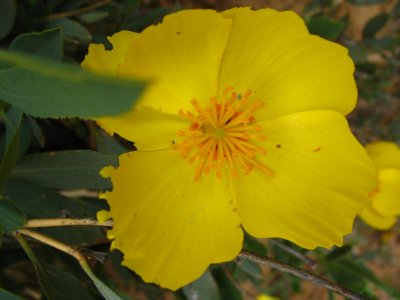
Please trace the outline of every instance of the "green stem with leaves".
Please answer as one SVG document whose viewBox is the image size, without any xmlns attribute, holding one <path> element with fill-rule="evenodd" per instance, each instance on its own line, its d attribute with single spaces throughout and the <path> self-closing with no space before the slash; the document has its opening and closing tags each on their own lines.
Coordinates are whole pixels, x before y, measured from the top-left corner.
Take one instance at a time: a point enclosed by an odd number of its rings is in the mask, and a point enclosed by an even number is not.
<svg viewBox="0 0 400 300">
<path fill-rule="evenodd" d="M 367 300 L 366 298 L 348 289 L 339 286 L 333 282 L 325 278 L 315 274 L 311 272 L 297 267 L 283 263 L 271 257 L 259 255 L 246 250 L 242 250 L 239 257 L 261 264 L 269 266 L 272 268 L 291 274 L 302 279 L 310 281 L 317 285 L 318 285 L 352 300 Z"/>
<path fill-rule="evenodd" d="M 47 236 L 29 229 L 20 229 L 14 234 L 21 246 L 27 254 L 32 261 L 36 261 L 36 257 L 34 255 L 25 239 L 20 236 L 22 235 L 26 236 L 55 248 L 70 255 L 76 259 L 80 265 L 83 270 L 88 276 L 96 286 L 98 290 L 106 300 L 122 300 L 122 298 L 120 297 L 99 279 L 95 275 L 91 269 L 84 256 L 77 250 L 67 245 Z"/>
<path fill-rule="evenodd" d="M 331 291 L 353 300 L 367 300 L 366 298 L 348 289 L 344 288 L 325 278 L 303 269 L 283 263 L 271 257 L 259 255 L 246 250 L 242 250 L 238 257 L 261 264 L 269 266 L 272 268 L 291 274 L 302 279 L 310 281 Z M 73 256 L 78 260 L 85 271 L 92 280 L 96 283 L 92 276 L 94 276 L 82 254 L 78 251 L 60 242 L 28 229 L 20 229 L 19 233 L 29 236 L 44 243 L 54 247 Z M 107 221 L 102 223 L 89 219 L 73 219 L 62 218 L 58 219 L 34 219 L 30 220 L 26 223 L 25 228 L 42 227 L 87 225 L 98 226 L 112 227 L 112 221 Z"/>
</svg>

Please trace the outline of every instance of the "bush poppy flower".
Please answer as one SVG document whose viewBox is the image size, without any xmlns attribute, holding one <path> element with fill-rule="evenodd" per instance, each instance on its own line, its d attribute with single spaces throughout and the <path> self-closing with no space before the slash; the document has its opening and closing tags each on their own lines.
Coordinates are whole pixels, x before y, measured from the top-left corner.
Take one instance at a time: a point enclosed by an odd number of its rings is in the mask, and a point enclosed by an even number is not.
<svg viewBox="0 0 400 300">
<path fill-rule="evenodd" d="M 138 33 L 123 31 L 109 37 L 114 49 L 107 51 L 103 45 L 91 45 L 82 67 L 91 71 L 116 76 L 149 80 L 150 84 L 134 109 L 121 116 L 96 119 L 97 123 L 110 133 L 116 133 L 135 144 L 138 150 L 119 156 L 119 168 L 104 168 L 103 175 L 111 178 L 113 190 L 102 195 L 110 204 L 110 216 L 114 221 L 114 228 L 109 232 L 113 247 L 124 252 L 123 264 L 134 270 L 145 280 L 174 290 L 198 278 L 210 264 L 232 260 L 241 251 L 244 229 L 255 237 L 270 238 L 281 237 L 309 249 L 342 245 L 343 236 L 351 231 L 354 218 L 369 202 L 368 193 L 375 186 L 375 171 L 370 159 L 351 133 L 345 117 L 356 105 L 357 92 L 353 76 L 354 66 L 344 47 L 309 34 L 301 18 L 291 11 L 279 12 L 269 9 L 254 11 L 249 8 L 237 8 L 219 13 L 211 10 L 185 10 L 165 17 L 163 22 Z"/>
<path fill-rule="evenodd" d="M 366 145 L 366 149 L 375 164 L 378 171 L 378 183 L 375 189 L 370 194 L 372 201 L 371 205 L 362 211 L 360 215 L 363 220 L 372 227 L 383 230 L 391 227 L 395 224 L 397 215 L 400 215 L 400 150 L 396 143 L 381 141 Z"/>
</svg>

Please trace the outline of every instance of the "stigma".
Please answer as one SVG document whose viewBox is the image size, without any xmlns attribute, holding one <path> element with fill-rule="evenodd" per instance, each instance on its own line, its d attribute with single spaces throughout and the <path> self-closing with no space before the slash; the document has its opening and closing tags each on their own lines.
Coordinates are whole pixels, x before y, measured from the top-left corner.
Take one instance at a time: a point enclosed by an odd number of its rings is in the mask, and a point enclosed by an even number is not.
<svg viewBox="0 0 400 300">
<path fill-rule="evenodd" d="M 182 142 L 173 145 L 173 149 L 179 152 L 191 164 L 196 164 L 194 179 L 199 180 L 202 175 L 215 171 L 216 177 L 221 178 L 226 168 L 233 178 L 239 177 L 239 168 L 245 174 L 249 174 L 255 168 L 269 176 L 273 176 L 272 170 L 257 160 L 257 155 L 266 155 L 266 150 L 254 143 L 258 140 L 261 141 L 267 139 L 262 133 L 262 128 L 258 125 L 254 116 L 254 111 L 264 106 L 264 102 L 260 101 L 250 101 L 251 91 L 248 91 L 242 95 L 236 93 L 232 87 L 227 87 L 224 91 L 221 98 L 211 97 L 209 105 L 204 107 L 200 105 L 196 99 L 192 99 L 193 111 L 184 112 L 182 109 L 177 113 L 183 118 L 189 120 L 190 124 L 187 130 L 183 130 L 178 133 L 182 138 Z"/>
</svg>

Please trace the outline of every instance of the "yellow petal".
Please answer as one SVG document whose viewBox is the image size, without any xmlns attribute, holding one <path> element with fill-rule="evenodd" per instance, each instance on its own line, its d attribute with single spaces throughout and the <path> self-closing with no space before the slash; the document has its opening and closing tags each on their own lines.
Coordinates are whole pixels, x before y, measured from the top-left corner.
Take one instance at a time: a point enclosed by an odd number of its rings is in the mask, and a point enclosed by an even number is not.
<svg viewBox="0 0 400 300">
<path fill-rule="evenodd" d="M 99 210 L 101 211 L 98 211 L 96 216 L 99 223 L 103 223 L 110 219 L 110 215 L 109 211 L 103 210 Z"/>
<path fill-rule="evenodd" d="M 380 214 L 371 207 L 365 209 L 361 212 L 360 216 L 364 222 L 373 227 L 377 229 L 384 230 L 388 229 L 394 225 L 396 221 L 396 218 L 392 216 L 385 216 Z"/>
<path fill-rule="evenodd" d="M 134 142 L 137 149 L 145 151 L 156 150 L 169 148 L 175 142 L 178 137 L 178 131 L 186 128 L 188 125 L 186 121 L 174 115 L 163 113 L 148 107 L 139 107 L 123 115 L 116 117 L 107 117 L 99 118 L 96 120 L 99 125 L 110 134 L 116 133 L 128 140 Z"/>
<path fill-rule="evenodd" d="M 122 76 L 151 80 L 155 84 L 150 85 L 141 98 L 139 106 L 149 106 L 167 113 L 176 114 L 180 109 L 187 110 L 191 108 L 190 100 L 195 98 L 199 101 L 208 101 L 211 96 L 216 96 L 220 65 L 228 38 L 232 21 L 224 18 L 216 12 L 211 10 L 185 10 L 165 17 L 161 24 L 149 27 L 138 35 L 128 53 L 126 61 L 118 69 L 118 73 Z"/>
<path fill-rule="evenodd" d="M 269 176 L 255 168 L 248 176 L 243 176 L 234 183 L 236 192 L 239 212 L 243 226 L 250 234 L 259 237 L 278 237 L 287 239 L 305 248 L 311 249 L 320 246 L 328 248 L 334 245 L 342 245 L 343 235 L 351 232 L 353 221 L 358 213 L 369 204 L 368 192 L 376 185 L 376 174 L 372 162 L 364 149 L 355 139 L 349 130 L 347 122 L 341 114 L 331 111 L 309 111 L 282 117 L 275 120 L 260 122 L 267 140 L 260 145 L 268 152 L 257 159 L 272 170 L 274 176 Z"/>
<path fill-rule="evenodd" d="M 126 54 L 126 60 L 118 60 L 118 76 L 152 80 L 141 98 L 135 109 L 121 116 L 101 118 L 96 120 L 105 130 L 111 134 L 116 133 L 129 140 L 135 142 L 136 147 L 141 150 L 157 150 L 169 147 L 177 135 L 178 130 L 185 128 L 184 120 L 175 117 L 180 109 L 187 110 L 191 108 L 190 100 L 195 98 L 199 101 L 208 101 L 211 96 L 215 96 L 217 91 L 219 69 L 222 56 L 229 34 L 230 25 L 232 21 L 224 18 L 219 14 L 210 10 L 187 10 L 166 17 L 160 25 L 150 27 L 130 40 L 129 47 L 124 47 L 120 52 Z M 102 61 L 113 54 L 103 50 L 103 56 L 89 54 L 87 60 L 95 65 L 94 59 Z M 93 61 L 88 59 L 93 57 Z"/>
<path fill-rule="evenodd" d="M 164 287 L 175 290 L 201 276 L 209 264 L 229 261 L 237 255 L 241 248 L 243 235 L 234 201 L 232 201 L 226 181 L 217 179 L 213 176 L 206 176 L 200 181 L 193 181 L 193 168 L 176 151 L 170 150 L 148 152 L 131 152 L 120 156 L 120 165 L 112 175 L 113 191 L 107 194 L 111 216 L 115 222 L 111 233 L 115 238 L 113 246 L 124 253 L 123 264 L 132 269 L 148 282 L 154 282 Z"/>
<path fill-rule="evenodd" d="M 113 166 L 106 166 L 101 169 L 99 173 L 102 177 L 106 178 L 110 178 L 113 173 L 115 169 Z"/>
<path fill-rule="evenodd" d="M 391 142 L 381 141 L 369 144 L 365 147 L 368 153 L 373 160 L 375 164 L 378 169 L 385 168 L 389 168 L 393 167 L 400 168 L 400 148 L 396 144 Z"/>
<path fill-rule="evenodd" d="M 256 300 L 279 300 L 279 298 L 270 296 L 271 295 L 263 294 L 259 294 L 256 298 Z"/>
<path fill-rule="evenodd" d="M 335 110 L 343 114 L 349 113 L 355 106 L 357 95 L 356 85 L 353 77 L 354 65 L 348 55 L 348 50 L 337 44 L 325 40 L 316 36 L 309 35 L 302 19 L 291 11 L 279 12 L 268 9 L 253 11 L 247 8 L 228 10 L 222 14 L 234 21 L 221 68 L 220 83 L 220 93 L 227 86 L 232 86 L 239 91 L 245 91 L 250 89 L 253 93 L 253 99 L 265 101 L 265 108 L 256 112 L 256 118 L 260 120 L 269 119 L 297 112 L 319 109 Z"/>
<path fill-rule="evenodd" d="M 88 53 L 85 58 L 81 65 L 83 69 L 101 74 L 107 75 L 116 75 L 117 67 L 125 60 L 128 49 L 130 47 L 137 36 L 137 33 L 132 32 L 128 31 L 121 31 L 108 38 L 110 42 L 113 46 L 113 50 L 105 50 L 104 45 L 100 44 L 91 44 L 89 47 Z"/>
<path fill-rule="evenodd" d="M 374 209 L 379 213 L 386 216 L 395 216 L 400 214 L 400 169 L 396 168 L 387 168 L 379 170 L 378 175 L 378 187 L 377 191 L 372 194 L 372 205 Z"/>
</svg>

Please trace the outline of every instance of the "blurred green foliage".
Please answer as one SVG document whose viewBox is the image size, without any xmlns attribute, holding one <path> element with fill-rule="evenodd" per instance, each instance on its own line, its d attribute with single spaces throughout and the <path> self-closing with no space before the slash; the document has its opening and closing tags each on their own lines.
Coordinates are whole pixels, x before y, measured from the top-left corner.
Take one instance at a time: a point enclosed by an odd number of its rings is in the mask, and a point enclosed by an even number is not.
<svg viewBox="0 0 400 300">
<path fill-rule="evenodd" d="M 0 167 L 0 258 L 0 299 L 82 299 L 100 299 L 100 293 L 112 300 L 114 295 L 104 284 L 109 286 L 124 299 L 136 297 L 143 299 L 253 299 L 256 294 L 264 292 L 285 299 L 302 292 L 301 281 L 294 276 L 267 270 L 252 262 L 241 259 L 225 264 L 212 266 L 201 278 L 175 293 L 142 282 L 137 275 L 120 265 L 122 255 L 114 250 L 104 262 L 104 253 L 108 253 L 109 244 L 103 229 L 90 227 L 80 228 L 46 228 L 40 232 L 81 249 L 90 259 L 91 265 L 101 280 L 87 277 L 75 260 L 60 252 L 36 242 L 21 242 L 22 249 L 9 233 L 22 227 L 28 218 L 50 218 L 63 217 L 95 219 L 97 210 L 106 208 L 106 203 L 97 200 L 89 190 L 107 190 L 111 184 L 97 174 L 102 167 L 116 163 L 118 154 L 134 147 L 121 138 L 111 138 L 90 121 L 65 117 L 91 117 L 120 112 L 131 106 L 134 99 L 127 99 L 126 94 L 139 95 L 143 85 L 140 81 L 134 84 L 85 73 L 78 66 L 87 51 L 89 43 L 102 43 L 110 47 L 106 37 L 122 29 L 138 31 L 158 22 L 167 14 L 189 6 L 191 2 L 124 0 L 91 1 L 87 0 L 0 0 L 0 111 L 2 135 L 0 141 L 2 160 Z M 379 139 L 391 140 L 400 143 L 399 85 L 400 45 L 399 25 L 400 19 L 400 3 L 395 4 L 370 19 L 362 29 L 362 39 L 357 40 L 346 34 L 351 16 L 349 11 L 339 17 L 338 12 L 342 4 L 366 7 L 389 2 L 376 0 L 351 0 L 345 2 L 328 0 L 313 0 L 304 7 L 303 16 L 311 33 L 340 43 L 348 48 L 356 66 L 356 77 L 360 97 L 359 106 L 350 119 L 354 132 L 363 143 Z M 258 254 L 268 255 L 295 266 L 310 268 L 315 261 L 318 272 L 370 299 L 380 299 L 376 293 L 379 289 L 390 299 L 400 299 L 398 290 L 377 277 L 367 264 L 382 251 L 379 247 L 367 256 L 356 256 L 353 245 L 327 251 L 307 251 L 285 241 L 260 241 L 246 236 L 244 248 Z M 198 7 L 230 7 L 230 2 L 199 1 Z M 94 107 L 89 99 L 102 102 L 98 111 L 88 110 Z M 113 103 L 110 107 L 106 101 L 110 96 L 108 90 L 112 90 Z M 35 97 L 35 103 L 24 101 L 25 97 Z M 76 100 L 73 106 L 67 106 L 71 97 Z M 59 94 L 59 89 L 69 91 L 66 95 Z M 331 293 L 329 299 L 336 299 Z"/>
</svg>

